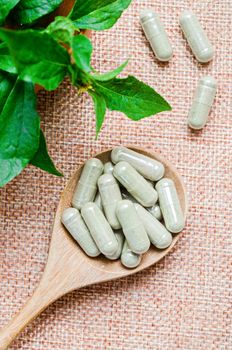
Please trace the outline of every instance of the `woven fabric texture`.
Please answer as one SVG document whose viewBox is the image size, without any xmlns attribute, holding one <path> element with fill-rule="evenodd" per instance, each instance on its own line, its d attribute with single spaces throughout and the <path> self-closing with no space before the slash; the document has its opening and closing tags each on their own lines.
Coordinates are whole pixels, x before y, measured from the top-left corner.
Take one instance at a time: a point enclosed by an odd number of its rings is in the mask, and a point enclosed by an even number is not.
<svg viewBox="0 0 232 350">
<path fill-rule="evenodd" d="M 65 173 L 65 178 L 56 178 L 30 166 L 19 176 L 1 190 L 0 225 L 0 270 L 1 281 L 0 298 L 0 325 L 4 325 L 23 304 L 39 282 L 46 262 L 53 219 L 60 194 L 65 184 L 78 165 L 94 154 L 105 148 L 120 144 L 129 144 L 146 147 L 159 151 L 175 165 L 184 178 L 189 198 L 189 212 L 186 227 L 180 239 L 170 254 L 157 264 L 145 271 L 124 279 L 90 287 L 70 293 L 53 304 L 24 331 L 10 347 L 15 350 L 67 350 L 227 350 L 232 349 L 231 295 L 232 285 L 231 253 L 232 249 L 232 178 L 232 115 L 231 101 L 232 83 L 231 0 L 194 1 L 180 0 L 135 0 L 114 27 L 108 31 L 92 33 L 94 48 L 93 66 L 102 72 L 115 67 L 130 57 L 130 61 L 122 76 L 132 74 L 150 84 L 168 100 L 173 107 L 173 111 L 135 122 L 116 112 L 108 112 L 100 137 L 95 141 L 95 125 L 92 101 L 87 95 L 78 97 L 75 89 L 65 82 L 54 92 L 40 92 L 38 106 L 51 155 L 58 166 Z M 181 32 L 178 22 L 179 13 L 190 6 L 198 16 L 216 50 L 215 57 L 211 63 L 203 65 L 196 62 Z M 211 74 L 218 80 L 218 90 L 208 124 L 201 132 L 195 133 L 186 128 L 187 115 L 198 79 L 207 74 Z M 152 7 L 159 13 L 166 28 L 174 49 L 174 56 L 168 64 L 159 63 L 154 56 L 139 24 L 139 12 L 146 7 Z"/>
</svg>

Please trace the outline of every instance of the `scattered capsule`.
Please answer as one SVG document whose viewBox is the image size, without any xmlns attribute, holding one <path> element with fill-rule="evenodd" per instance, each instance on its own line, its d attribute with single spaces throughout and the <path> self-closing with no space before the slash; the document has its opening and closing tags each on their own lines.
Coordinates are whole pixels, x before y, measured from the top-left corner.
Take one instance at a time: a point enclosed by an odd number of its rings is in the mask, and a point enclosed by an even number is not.
<svg viewBox="0 0 232 350">
<path fill-rule="evenodd" d="M 124 241 L 124 235 L 122 231 L 120 230 L 115 232 L 115 235 L 118 241 L 118 249 L 116 253 L 110 256 L 109 255 L 107 256 L 106 257 L 111 260 L 116 260 L 120 258 L 122 252 Z"/>
<path fill-rule="evenodd" d="M 156 191 L 130 164 L 124 161 L 121 161 L 115 165 L 114 169 L 113 174 L 117 179 L 127 190 L 135 199 L 145 207 L 149 207 L 155 204 L 158 198 L 157 192 Z"/>
<path fill-rule="evenodd" d="M 198 61 L 204 63 L 208 62 L 212 59 L 214 54 L 214 50 L 206 34 L 196 16 L 194 13 L 188 10 L 182 12 L 180 19 L 180 25 L 189 45 L 192 49 L 193 53 Z"/>
<path fill-rule="evenodd" d="M 188 125 L 192 128 L 197 130 L 202 129 L 205 125 L 207 121 L 208 117 L 216 92 L 216 88 L 217 84 L 215 79 L 210 76 L 205 76 L 200 79 L 196 90 L 194 96 L 192 105 L 189 113 L 188 120 Z"/>
<path fill-rule="evenodd" d="M 107 221 L 104 215 L 95 203 L 90 202 L 83 205 L 81 212 L 83 218 L 92 236 L 100 251 L 105 255 L 111 255 L 115 254 L 118 248 L 118 242 L 116 237 L 111 227 Z"/>
<path fill-rule="evenodd" d="M 185 222 L 184 217 L 174 182 L 170 179 L 164 178 L 157 182 L 156 187 L 159 197 L 159 202 L 162 213 L 167 230 L 173 233 L 177 233 L 183 230 Z"/>
<path fill-rule="evenodd" d="M 113 174 L 113 171 L 114 167 L 112 163 L 110 162 L 108 162 L 104 164 L 104 174 Z"/>
<path fill-rule="evenodd" d="M 168 61 L 171 59 L 173 52 L 170 42 L 164 27 L 158 15 L 151 10 L 147 9 L 143 11 L 142 12 L 140 16 L 140 20 L 142 27 L 154 53 L 158 60 L 163 61 Z"/>
<path fill-rule="evenodd" d="M 160 249 L 164 249 L 171 245 L 172 240 L 172 236 L 170 232 L 150 213 L 143 207 L 139 204 L 134 204 L 135 208 L 144 226 L 150 240 L 153 245 Z"/>
<path fill-rule="evenodd" d="M 100 252 L 95 243 L 92 237 L 81 216 L 79 212 L 76 208 L 68 208 L 66 209 L 65 209 L 62 215 L 61 221 L 72 236 L 78 243 L 87 255 L 91 257 L 95 257 L 99 255 L 101 253 Z"/>
<path fill-rule="evenodd" d="M 109 223 L 113 229 L 117 229 L 121 228 L 121 226 L 117 218 L 116 213 L 116 208 L 117 202 L 121 200 L 122 198 L 119 186 L 116 180 L 112 174 L 104 174 L 99 177 L 98 182 L 98 186 L 100 194 L 101 197 L 105 215 Z"/>
<path fill-rule="evenodd" d="M 158 204 L 155 204 L 155 205 L 149 208 L 146 209 L 158 220 L 161 221 L 162 219 L 162 214 L 160 208 Z"/>
<path fill-rule="evenodd" d="M 111 153 L 111 158 L 112 160 L 115 164 L 121 161 L 125 161 L 135 168 L 141 175 L 150 180 L 155 181 L 156 181 L 163 177 L 165 169 L 164 168 L 163 164 L 151 158 L 136 152 L 132 150 L 122 146 L 121 146 L 114 148 Z"/>
<path fill-rule="evenodd" d="M 94 200 L 94 202 L 99 208 L 99 209 L 103 210 L 102 202 L 101 197 L 99 192 L 97 192 L 97 194 Z"/>
<path fill-rule="evenodd" d="M 125 240 L 121 256 L 121 263 L 126 267 L 130 268 L 134 268 L 138 266 L 140 264 L 141 260 L 141 255 L 135 253 L 130 249 L 126 240 Z"/>
<path fill-rule="evenodd" d="M 148 250 L 150 246 L 150 242 L 148 236 L 132 202 L 128 200 L 122 200 L 117 203 L 116 213 L 119 221 L 121 225 L 126 239 L 132 251 L 138 254 L 144 253 Z"/>
<path fill-rule="evenodd" d="M 88 160 L 87 160 L 85 164 L 73 195 L 72 203 L 73 207 L 78 208 L 76 209 L 81 209 L 84 204 L 86 203 L 94 200 L 97 190 L 97 182 L 100 175 L 102 174 L 103 170 L 103 166 L 102 162 L 98 159 L 97 158 L 93 158 Z"/>
</svg>

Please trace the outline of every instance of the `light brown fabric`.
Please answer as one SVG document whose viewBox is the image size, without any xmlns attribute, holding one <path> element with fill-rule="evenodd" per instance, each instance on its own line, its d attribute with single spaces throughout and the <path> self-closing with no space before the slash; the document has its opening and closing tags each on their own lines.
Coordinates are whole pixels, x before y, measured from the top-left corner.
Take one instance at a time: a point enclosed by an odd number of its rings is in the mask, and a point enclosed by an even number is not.
<svg viewBox="0 0 232 350">
<path fill-rule="evenodd" d="M 41 277 L 46 261 L 53 219 L 60 193 L 69 177 L 79 164 L 95 153 L 107 147 L 122 144 L 140 145 L 158 150 L 177 166 L 185 181 L 189 199 L 189 215 L 183 235 L 169 255 L 158 264 L 139 274 L 120 280 L 90 287 L 69 294 L 52 305 L 18 337 L 10 349 L 45 350 L 162 350 L 232 350 L 231 327 L 231 301 L 232 279 L 231 268 L 232 232 L 232 180 L 232 144 L 231 89 L 232 85 L 231 0 L 201 1 L 169 0 L 165 1 L 135 0 L 113 29 L 92 34 L 95 49 L 93 63 L 94 67 L 102 71 L 110 70 L 131 56 L 130 62 L 122 76 L 133 74 L 152 85 L 172 104 L 173 111 L 135 122 L 116 112 L 108 112 L 100 137 L 95 141 L 93 104 L 88 96 L 78 97 L 75 90 L 66 82 L 54 93 L 43 92 L 39 93 L 39 108 L 50 151 L 58 166 L 65 174 L 64 178 L 57 178 L 30 167 L 1 191 L 1 202 L 0 225 L 1 233 L 0 250 L 1 256 L 0 325 L 5 324 L 32 293 Z M 214 60 L 208 66 L 197 63 L 181 33 L 178 23 L 179 12 L 190 7 L 196 12 L 216 50 Z M 200 133 L 193 133 L 186 126 L 187 115 L 198 78 L 211 73 L 218 81 L 218 91 L 207 126 Z M 174 57 L 167 65 L 157 62 L 143 34 L 138 21 L 139 11 L 146 7 L 152 7 L 159 13 L 174 47 Z"/>
</svg>

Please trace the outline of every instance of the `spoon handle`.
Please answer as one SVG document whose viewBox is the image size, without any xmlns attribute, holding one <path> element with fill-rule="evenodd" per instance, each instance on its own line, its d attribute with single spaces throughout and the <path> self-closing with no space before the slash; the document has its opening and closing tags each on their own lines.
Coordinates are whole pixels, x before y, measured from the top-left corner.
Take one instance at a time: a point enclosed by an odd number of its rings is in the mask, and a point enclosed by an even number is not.
<svg viewBox="0 0 232 350">
<path fill-rule="evenodd" d="M 63 294 L 58 288 L 54 290 L 54 285 L 50 284 L 48 279 L 42 278 L 42 279 L 39 285 L 32 296 L 29 299 L 22 308 L 4 328 L 0 332 L 0 350 L 6 350 L 12 342 L 23 329 L 32 321 L 50 304 L 57 299 Z"/>
</svg>

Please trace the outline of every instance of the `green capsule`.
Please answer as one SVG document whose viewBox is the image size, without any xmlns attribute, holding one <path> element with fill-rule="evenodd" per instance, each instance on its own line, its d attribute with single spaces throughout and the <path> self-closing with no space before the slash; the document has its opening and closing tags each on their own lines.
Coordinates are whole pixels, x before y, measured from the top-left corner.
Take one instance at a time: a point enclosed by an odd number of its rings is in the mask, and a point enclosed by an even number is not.
<svg viewBox="0 0 232 350">
<path fill-rule="evenodd" d="M 126 240 L 125 240 L 121 256 L 121 262 L 125 267 L 130 268 L 134 268 L 138 266 L 140 264 L 141 260 L 141 255 L 135 253 L 130 249 Z"/>
<path fill-rule="evenodd" d="M 63 213 L 61 220 L 63 224 L 72 236 L 78 243 L 87 255 L 91 257 L 95 257 L 99 255 L 101 253 L 100 252 L 95 243 L 92 237 L 81 216 L 79 212 L 76 208 L 66 208 Z"/>
<path fill-rule="evenodd" d="M 156 185 L 156 189 L 158 193 L 159 198 L 159 202 L 162 213 L 167 230 L 173 233 L 177 233 L 183 230 L 185 223 L 183 212 L 181 207 L 180 202 L 175 186 L 174 182 L 170 179 L 164 178 L 158 181 Z"/>
<path fill-rule="evenodd" d="M 147 179 L 152 181 L 156 181 L 163 177 L 165 169 L 164 168 L 163 164 L 156 160 L 122 146 L 119 146 L 114 148 L 111 153 L 111 158 L 113 162 L 113 163 L 117 164 L 119 162 L 124 161 L 128 163 L 134 168 L 143 176 Z"/>
<path fill-rule="evenodd" d="M 98 186 L 104 210 L 105 215 L 109 223 L 113 229 L 119 229 L 122 227 L 121 226 L 116 215 L 116 206 L 117 204 L 122 198 L 119 186 L 115 178 L 110 174 L 104 174 L 99 177 L 98 182 Z"/>
<path fill-rule="evenodd" d="M 153 245 L 160 249 L 164 249 L 168 247 L 172 242 L 172 235 L 155 217 L 139 204 L 134 205 L 139 216 L 144 226 L 150 240 Z"/>
<path fill-rule="evenodd" d="M 196 16 L 192 11 L 188 10 L 184 10 L 180 16 L 180 25 L 189 45 L 192 49 L 193 53 L 198 61 L 204 63 L 208 62 L 212 59 L 214 54 L 214 50 L 206 34 Z"/>
<path fill-rule="evenodd" d="M 79 180 L 75 189 L 72 201 L 73 208 L 74 207 L 78 209 L 81 209 L 84 204 L 93 201 L 95 197 L 97 190 L 97 182 L 100 175 L 102 174 L 103 170 L 103 164 L 100 160 L 96 158 L 92 158 L 92 159 L 87 160 L 85 164 Z"/>
<path fill-rule="evenodd" d="M 121 161 L 115 165 L 114 169 L 113 174 L 117 179 L 127 190 L 135 199 L 145 207 L 149 207 L 155 204 L 158 198 L 156 190 L 146 181 L 144 177 L 139 174 L 130 164 L 124 161 Z"/>
<path fill-rule="evenodd" d="M 119 221 L 122 227 L 123 232 L 128 243 L 132 251 L 138 254 L 144 253 L 148 250 L 150 246 L 150 242 L 148 236 L 142 223 L 137 213 L 133 203 L 128 200 L 122 200 L 117 203 L 116 212 Z"/>
<path fill-rule="evenodd" d="M 108 162 L 104 164 L 104 174 L 113 174 L 113 171 L 114 167 L 112 163 L 110 162 Z"/>
<path fill-rule="evenodd" d="M 146 209 L 158 220 L 161 221 L 162 219 L 162 215 L 161 210 L 158 204 L 155 204 L 155 205 L 149 208 Z"/>
<path fill-rule="evenodd" d="M 163 61 L 169 61 L 173 55 L 173 51 L 168 37 L 163 24 L 160 19 L 160 18 L 152 9 L 146 9 L 142 11 L 140 17 L 140 21 L 145 34 L 151 46 L 154 53 L 158 60 Z"/>
<path fill-rule="evenodd" d="M 122 252 L 124 241 L 124 235 L 122 231 L 123 230 L 119 230 L 114 232 L 116 237 L 118 241 L 118 249 L 115 254 L 106 256 L 108 259 L 112 260 L 116 260 L 120 258 Z"/>
<path fill-rule="evenodd" d="M 199 130 L 203 128 L 207 122 L 208 116 L 214 100 L 216 92 L 216 88 L 217 84 L 215 79 L 211 76 L 205 76 L 200 79 L 194 95 L 193 101 L 188 117 L 188 125 L 193 129 Z"/>
<path fill-rule="evenodd" d="M 84 220 L 99 250 L 105 255 L 112 255 L 116 253 L 118 248 L 118 242 L 116 237 L 111 227 L 107 221 L 104 215 L 95 203 L 90 202 L 85 204 L 82 208 L 81 213 Z"/>
</svg>

